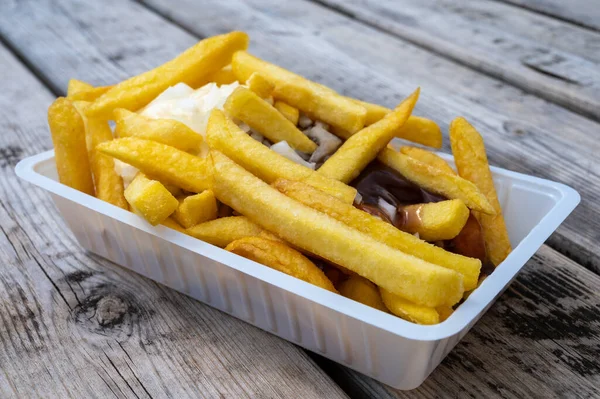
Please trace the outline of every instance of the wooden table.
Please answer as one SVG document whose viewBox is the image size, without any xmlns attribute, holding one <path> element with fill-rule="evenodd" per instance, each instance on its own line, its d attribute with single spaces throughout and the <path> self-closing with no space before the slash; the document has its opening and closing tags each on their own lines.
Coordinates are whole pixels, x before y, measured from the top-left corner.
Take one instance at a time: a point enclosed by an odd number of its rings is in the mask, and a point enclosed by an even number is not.
<svg viewBox="0 0 600 399">
<path fill-rule="evenodd" d="M 345 397 L 593 397 L 600 386 L 600 156 L 600 8 L 594 0 L 561 1 L 555 0 L 454 1 L 450 0 L 329 0 L 284 2 L 248 1 L 147 0 L 142 2 L 69 0 L 35 1 L 3 0 L 0 4 L 0 175 L 0 397 Z M 445 132 L 452 117 L 463 114 L 484 134 L 492 164 L 569 184 L 582 194 L 582 204 L 527 264 L 516 281 L 419 389 L 408 392 L 396 391 L 219 312 L 82 250 L 57 214 L 48 195 L 17 179 L 13 169 L 19 159 L 51 148 L 45 111 L 55 96 L 64 95 L 69 77 L 100 85 L 115 82 L 165 62 L 201 38 L 235 29 L 247 31 L 252 39 L 251 52 L 350 95 L 392 107 L 419 84 L 423 90 L 416 112 L 439 122 Z"/>
</svg>

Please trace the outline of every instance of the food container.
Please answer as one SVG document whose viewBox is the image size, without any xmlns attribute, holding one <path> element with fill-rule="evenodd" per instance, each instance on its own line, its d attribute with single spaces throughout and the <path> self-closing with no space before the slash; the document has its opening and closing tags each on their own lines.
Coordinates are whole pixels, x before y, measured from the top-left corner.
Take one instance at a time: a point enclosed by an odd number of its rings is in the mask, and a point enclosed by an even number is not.
<svg viewBox="0 0 600 399">
<path fill-rule="evenodd" d="M 575 190 L 562 184 L 497 168 L 492 169 L 514 251 L 446 321 L 434 326 L 416 325 L 353 301 L 165 227 L 153 227 L 140 217 L 59 183 L 52 150 L 22 160 L 16 167 L 17 176 L 49 191 L 57 207 L 79 242 L 85 249 L 287 340 L 398 389 L 406 390 L 418 387 L 493 303 L 528 260 L 577 205 L 581 198 Z M 450 162 L 453 157 L 442 155 Z"/>
</svg>

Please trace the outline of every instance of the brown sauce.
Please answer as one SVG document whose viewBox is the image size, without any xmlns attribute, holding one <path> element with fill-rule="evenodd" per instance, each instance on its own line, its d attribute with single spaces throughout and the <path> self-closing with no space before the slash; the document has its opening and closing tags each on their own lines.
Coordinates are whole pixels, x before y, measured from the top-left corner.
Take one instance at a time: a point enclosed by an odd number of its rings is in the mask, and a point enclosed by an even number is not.
<svg viewBox="0 0 600 399">
<path fill-rule="evenodd" d="M 397 172 L 377 161 L 374 161 L 350 184 L 355 187 L 362 198 L 361 204 L 357 204 L 356 207 L 395 226 L 401 230 L 409 232 L 413 230 L 414 225 L 419 223 L 419 207 L 410 205 L 422 204 L 442 201 L 448 199 L 429 192 L 407 180 Z M 458 236 L 451 240 L 437 242 L 433 244 L 443 247 L 447 251 L 470 257 L 479 258 L 482 262 L 482 275 L 489 275 L 493 270 L 493 266 L 488 260 L 480 224 L 472 213 L 465 226 Z M 380 198 L 397 208 L 393 221 L 385 210 L 380 207 Z"/>
</svg>

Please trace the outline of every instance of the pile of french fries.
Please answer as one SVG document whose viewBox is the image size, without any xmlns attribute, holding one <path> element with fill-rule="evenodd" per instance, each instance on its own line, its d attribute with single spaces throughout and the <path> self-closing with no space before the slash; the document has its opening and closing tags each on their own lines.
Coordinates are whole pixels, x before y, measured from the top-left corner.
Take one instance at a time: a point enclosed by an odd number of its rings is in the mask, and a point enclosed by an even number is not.
<svg viewBox="0 0 600 399">
<path fill-rule="evenodd" d="M 497 266 L 512 251 L 481 136 L 463 117 L 451 122 L 449 134 L 457 171 L 434 153 L 419 147 L 405 146 L 397 151 L 388 145 L 394 137 L 440 149 L 443 133 L 435 122 L 411 114 L 419 96 L 419 88 L 393 109 L 345 97 L 327 87 L 246 53 L 249 37 L 243 32 L 232 32 L 203 40 L 166 64 L 112 86 L 97 87 L 75 80 L 70 81 L 66 98 L 58 98 L 49 108 L 48 116 L 60 181 L 64 184 L 139 215 L 153 225 L 163 225 L 384 312 L 388 312 L 418 324 L 437 324 L 450 316 L 458 304 L 482 281 L 482 263 Z M 401 226 L 360 208 L 361 196 L 352 183 L 366 168 L 375 162 L 425 191 L 443 197 L 443 201 L 399 206 L 389 218 L 404 215 Z M 219 86 L 238 83 L 223 105 L 210 111 L 206 131 L 197 131 L 179 120 L 144 116 L 139 112 L 166 89 L 182 82 L 196 90 L 211 82 Z M 316 168 L 290 159 L 266 146 L 264 142 L 289 145 L 295 157 L 308 158 L 317 151 L 328 151 Z M 126 187 L 115 167 L 115 159 L 140 170 Z M 324 141 L 308 135 L 305 126 L 318 124 L 322 134 L 332 136 L 324 150 Z M 451 251 L 443 244 L 462 237 Z M 482 241 L 484 250 L 477 252 L 477 239 Z"/>
</svg>

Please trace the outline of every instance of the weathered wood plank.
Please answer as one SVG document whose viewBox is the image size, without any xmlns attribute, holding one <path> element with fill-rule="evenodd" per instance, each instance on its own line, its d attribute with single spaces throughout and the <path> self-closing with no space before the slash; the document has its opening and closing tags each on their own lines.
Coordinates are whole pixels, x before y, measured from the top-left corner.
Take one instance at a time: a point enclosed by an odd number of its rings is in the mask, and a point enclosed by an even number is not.
<svg viewBox="0 0 600 399">
<path fill-rule="evenodd" d="M 593 0 L 572 0 L 568 1 L 554 0 L 498 0 L 511 4 L 520 6 L 526 9 L 530 10 L 581 26 L 600 31 L 600 9 L 597 2 Z"/>
<path fill-rule="evenodd" d="M 527 91 L 600 121 L 600 64 L 570 51 L 555 48 L 512 29 L 513 19 L 508 14 L 503 18 L 498 17 L 512 8 L 505 5 L 473 1 L 457 3 L 451 0 L 428 0 L 413 2 L 409 0 L 395 1 L 353 0 L 318 0 L 319 2 L 348 13 L 357 19 L 458 62 L 510 83 Z M 600 33 L 594 39 L 600 44 Z M 540 19 L 549 19 L 539 15 Z"/>
<path fill-rule="evenodd" d="M 4 48 L 0 46 L 0 69 L 3 73 L 3 90 L 0 99 L 0 264 L 0 397 L 222 397 L 290 397 L 299 392 L 308 397 L 346 397 L 331 380 L 303 351 L 293 345 L 84 251 L 76 243 L 46 194 L 15 177 L 13 169 L 18 160 L 51 147 L 46 120 L 46 110 L 54 96 Z M 148 24 L 158 18 L 150 14 Z"/>
<path fill-rule="evenodd" d="M 243 29 L 251 35 L 251 52 L 332 87 L 346 94 L 392 107 L 419 84 L 423 90 L 416 112 L 436 120 L 446 132 L 449 121 L 458 115 L 463 115 L 473 122 L 484 134 L 492 163 L 506 168 L 563 182 L 576 188 L 582 194 L 583 202 L 550 240 L 551 245 L 593 270 L 600 271 L 600 249 L 596 244 L 600 237 L 600 203 L 594 201 L 600 186 L 600 165 L 595 161 L 600 146 L 593 132 L 600 132 L 600 125 L 560 107 L 449 61 L 312 3 L 300 2 L 272 3 L 260 1 L 240 2 L 233 1 L 210 5 L 194 1 L 180 1 L 177 8 L 162 0 L 145 0 L 147 4 L 202 37 L 232 29 Z"/>
<path fill-rule="evenodd" d="M 508 289 L 425 382 L 421 387 L 407 392 L 397 391 L 357 373 L 323 359 L 317 360 L 352 397 L 403 398 L 459 397 L 488 398 L 553 398 L 596 397 L 600 379 L 600 366 L 597 359 L 600 354 L 600 278 L 547 247 L 538 252 Z"/>
</svg>

